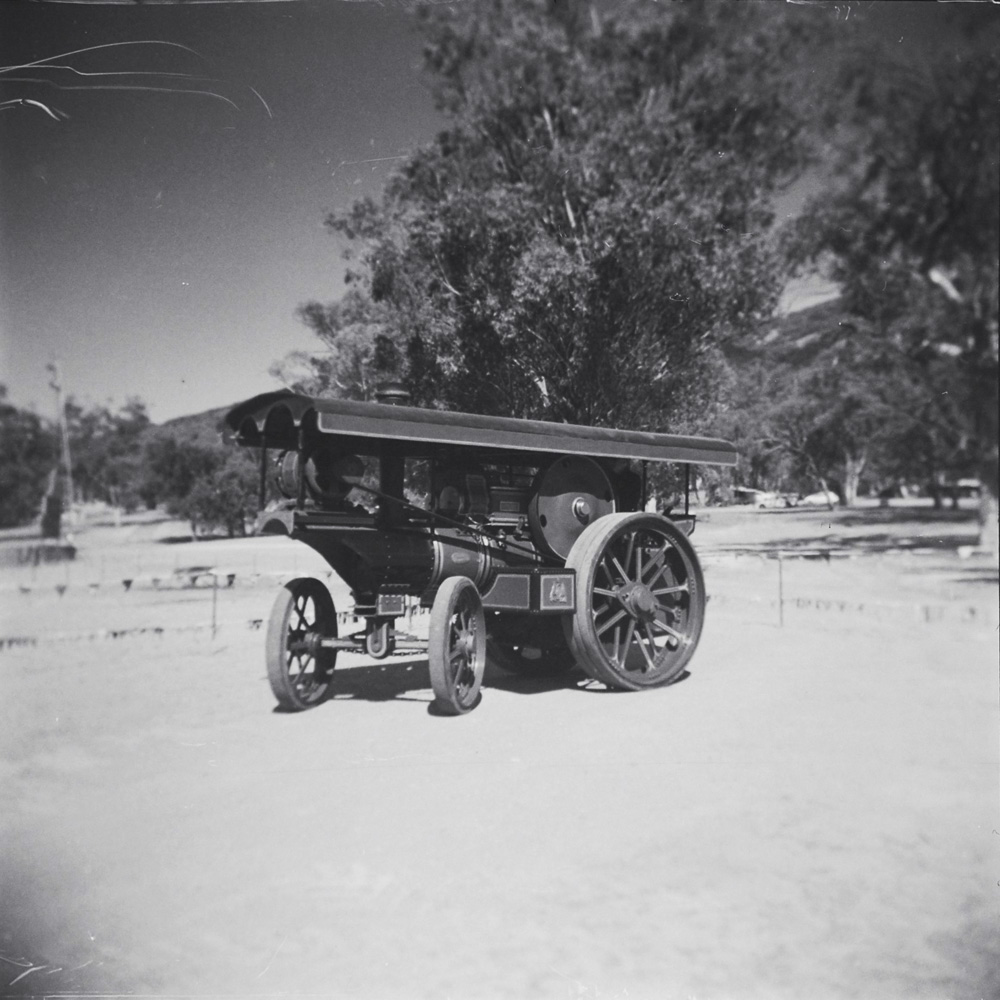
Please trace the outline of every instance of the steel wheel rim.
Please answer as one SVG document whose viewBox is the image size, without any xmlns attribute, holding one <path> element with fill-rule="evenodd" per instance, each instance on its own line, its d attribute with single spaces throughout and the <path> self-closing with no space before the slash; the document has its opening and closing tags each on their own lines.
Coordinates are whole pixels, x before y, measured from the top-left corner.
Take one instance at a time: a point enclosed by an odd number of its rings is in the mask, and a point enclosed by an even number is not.
<svg viewBox="0 0 1000 1000">
<path fill-rule="evenodd" d="M 687 554 L 664 532 L 647 524 L 617 531 L 605 543 L 595 561 L 590 589 L 593 636 L 609 668 L 636 686 L 657 686 L 681 671 L 698 637 L 700 622 L 696 605 L 698 581 Z"/>
<path fill-rule="evenodd" d="M 320 619 L 322 613 L 312 589 L 303 589 L 295 593 L 286 617 L 285 675 L 297 699 L 307 705 L 323 699 L 330 682 L 330 671 L 325 659 L 324 653 L 318 643 L 322 636 Z"/>
<path fill-rule="evenodd" d="M 449 684 L 457 704 L 467 708 L 478 695 L 478 660 L 482 654 L 483 637 L 480 633 L 478 620 L 479 614 L 478 607 L 468 594 L 461 594 L 449 618 L 448 631 L 448 657 L 447 668 Z"/>
</svg>

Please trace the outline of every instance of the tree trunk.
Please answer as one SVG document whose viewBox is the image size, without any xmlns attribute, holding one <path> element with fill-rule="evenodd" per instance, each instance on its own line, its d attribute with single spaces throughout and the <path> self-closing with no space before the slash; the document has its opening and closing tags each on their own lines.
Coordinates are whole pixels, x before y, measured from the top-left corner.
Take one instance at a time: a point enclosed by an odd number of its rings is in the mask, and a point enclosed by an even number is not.
<svg viewBox="0 0 1000 1000">
<path fill-rule="evenodd" d="M 984 490 L 981 495 L 980 502 L 980 529 L 979 546 L 992 554 L 994 561 L 997 561 L 1000 556 L 1000 524 L 998 524 L 998 514 L 1000 510 L 997 497 Z"/>
<path fill-rule="evenodd" d="M 980 464 L 979 546 L 992 554 L 994 560 L 1000 559 L 1000 525 L 998 525 L 998 488 L 1000 477 L 1000 464 L 995 456 L 990 456 Z"/>
<path fill-rule="evenodd" d="M 59 539 L 61 535 L 61 522 L 64 506 L 64 496 L 63 475 L 59 469 L 55 469 L 50 473 L 48 487 L 45 496 L 41 524 L 41 533 L 43 538 L 50 539 Z"/>
<path fill-rule="evenodd" d="M 822 476 L 818 476 L 817 478 L 826 500 L 827 510 L 834 511 L 834 506 L 830 499 L 830 490 L 828 486 L 826 477 Z"/>
<path fill-rule="evenodd" d="M 855 506 L 860 479 L 867 462 L 867 454 L 863 452 L 860 456 L 856 455 L 845 454 L 843 490 L 842 505 L 849 507 Z"/>
</svg>

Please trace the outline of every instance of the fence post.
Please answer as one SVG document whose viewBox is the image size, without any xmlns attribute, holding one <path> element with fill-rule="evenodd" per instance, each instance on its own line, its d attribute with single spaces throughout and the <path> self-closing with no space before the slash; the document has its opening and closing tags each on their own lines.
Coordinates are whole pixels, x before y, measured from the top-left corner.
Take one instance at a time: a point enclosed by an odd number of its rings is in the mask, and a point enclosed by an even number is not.
<svg viewBox="0 0 1000 1000">
<path fill-rule="evenodd" d="M 212 638 L 214 642 L 216 636 L 217 626 L 217 600 L 218 578 L 217 574 L 213 569 L 212 609 Z"/>
<path fill-rule="evenodd" d="M 783 617 L 783 552 L 779 549 L 777 554 L 778 566 L 779 611 L 779 627 L 783 627 L 784 622 Z"/>
</svg>

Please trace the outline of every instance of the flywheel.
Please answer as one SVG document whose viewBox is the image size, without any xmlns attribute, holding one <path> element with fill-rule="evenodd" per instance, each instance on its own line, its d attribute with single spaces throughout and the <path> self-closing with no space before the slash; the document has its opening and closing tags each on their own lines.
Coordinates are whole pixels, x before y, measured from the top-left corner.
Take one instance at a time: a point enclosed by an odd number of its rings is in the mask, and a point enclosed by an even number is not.
<svg viewBox="0 0 1000 1000">
<path fill-rule="evenodd" d="M 529 521 L 534 541 L 542 550 L 566 560 L 573 544 L 587 526 L 599 518 L 615 511 L 614 493 L 607 474 L 595 460 L 580 456 L 565 456 L 557 459 L 539 472 L 534 483 L 528 509 Z"/>
</svg>

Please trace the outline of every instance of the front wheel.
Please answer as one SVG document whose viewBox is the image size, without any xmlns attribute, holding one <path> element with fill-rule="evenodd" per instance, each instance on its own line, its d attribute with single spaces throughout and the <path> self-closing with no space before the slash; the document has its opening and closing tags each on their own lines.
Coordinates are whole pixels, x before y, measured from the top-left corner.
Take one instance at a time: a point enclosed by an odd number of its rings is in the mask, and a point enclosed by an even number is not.
<svg viewBox="0 0 1000 1000">
<path fill-rule="evenodd" d="M 428 650 L 429 673 L 437 707 L 444 715 L 459 715 L 471 711 L 478 703 L 486 662 L 486 625 L 482 600 L 474 583 L 466 577 L 450 577 L 442 583 L 435 597 L 430 615 Z"/>
<path fill-rule="evenodd" d="M 591 677 L 617 689 L 639 690 L 661 686 L 677 679 L 695 651 L 704 620 L 705 598 L 703 575 L 696 554 L 685 534 L 671 520 L 649 512 L 610 514 L 589 525 L 575 543 L 565 566 L 577 572 L 577 611 L 563 620 L 567 641 L 579 664 Z"/>
<path fill-rule="evenodd" d="M 321 639 L 337 637 L 337 622 L 334 602 L 326 586 L 316 578 L 296 578 L 286 584 L 276 599 L 269 619 L 266 644 L 267 675 L 272 691 L 280 707 L 288 711 L 301 711 L 318 705 L 327 697 L 336 660 L 336 650 L 325 649 L 320 644 Z"/>
</svg>

